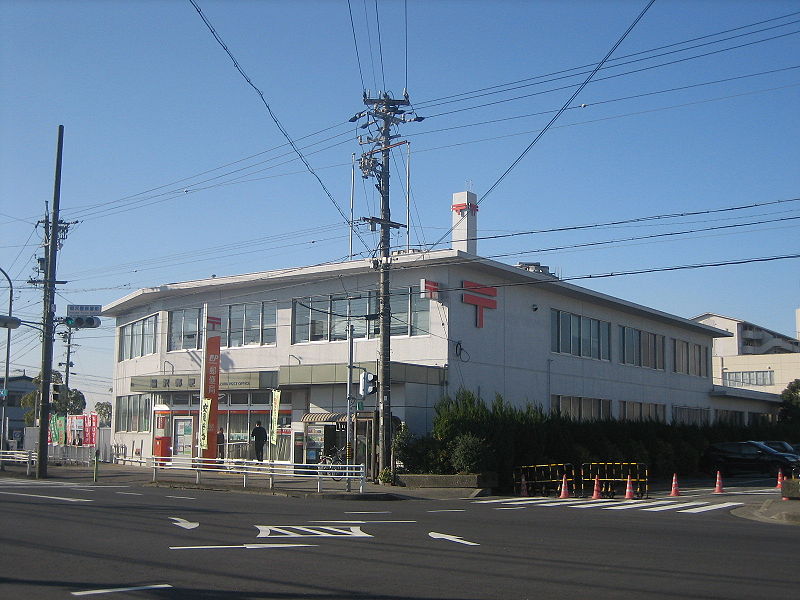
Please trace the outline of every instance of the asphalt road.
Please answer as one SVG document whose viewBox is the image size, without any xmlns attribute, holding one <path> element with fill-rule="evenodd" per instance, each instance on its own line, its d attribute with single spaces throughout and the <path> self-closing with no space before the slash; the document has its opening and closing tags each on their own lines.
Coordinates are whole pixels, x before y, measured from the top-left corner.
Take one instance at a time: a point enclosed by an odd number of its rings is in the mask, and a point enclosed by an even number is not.
<svg viewBox="0 0 800 600">
<path fill-rule="evenodd" d="M 634 502 L 505 498 L 375 501 L 331 500 L 164 488 L 141 485 L 123 486 L 0 478 L 0 598 L 178 598 L 207 599 L 295 598 L 448 599 L 499 598 L 676 598 L 743 599 L 796 597 L 800 576 L 797 568 L 798 528 L 734 517 L 731 510 L 776 494 L 765 480 L 724 495 L 713 495 L 710 488 L 684 491 L 680 498 L 656 498 Z"/>
</svg>

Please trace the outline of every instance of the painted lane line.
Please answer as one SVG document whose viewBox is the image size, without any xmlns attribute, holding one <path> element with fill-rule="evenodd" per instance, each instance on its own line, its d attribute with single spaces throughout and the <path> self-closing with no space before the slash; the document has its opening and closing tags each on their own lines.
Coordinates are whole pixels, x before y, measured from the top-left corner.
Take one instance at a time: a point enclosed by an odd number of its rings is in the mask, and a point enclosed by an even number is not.
<svg viewBox="0 0 800 600">
<path fill-rule="evenodd" d="M 455 512 L 465 512 L 466 509 L 441 509 L 437 510 L 427 510 L 426 512 L 430 513 L 434 513 Z"/>
<path fill-rule="evenodd" d="M 728 502 L 726 503 L 714 504 L 709 506 L 705 506 L 686 510 L 681 510 L 677 512 L 695 514 L 709 511 L 732 507 L 744 504 L 740 502 Z"/>
<path fill-rule="evenodd" d="M 143 495 L 142 493 L 130 492 L 115 492 L 116 494 L 125 495 L 141 496 Z"/>
<path fill-rule="evenodd" d="M 200 550 L 205 549 L 271 549 L 286 548 L 309 547 L 314 547 L 319 546 L 316 544 L 243 544 L 239 545 L 219 545 L 197 546 L 177 546 L 169 547 L 170 550 L 192 550 L 196 549 Z"/>
<path fill-rule="evenodd" d="M 429 532 L 428 534 L 430 538 L 436 539 L 440 539 L 444 540 L 458 543 L 466 545 L 479 546 L 480 544 L 473 542 L 468 541 L 458 536 L 446 534 L 435 532 Z"/>
<path fill-rule="evenodd" d="M 35 498 L 50 499 L 71 502 L 92 502 L 95 500 L 89 499 L 70 498 L 62 497 L 52 496 L 33 494 L 0 491 L 0 494 L 16 496 L 31 497 Z"/>
<path fill-rule="evenodd" d="M 543 503 L 538 504 L 534 506 L 548 506 L 546 507 L 555 506 L 568 506 L 584 504 L 587 502 L 585 499 L 578 499 L 574 500 L 560 500 Z"/>
<path fill-rule="evenodd" d="M 705 501 L 695 501 L 693 502 L 682 502 L 678 504 L 671 505 L 665 506 L 660 506 L 652 508 L 644 508 L 641 510 L 651 512 L 656 512 L 688 508 L 694 506 L 699 506 L 709 504 Z"/>
<path fill-rule="evenodd" d="M 624 510 L 651 507 L 669 504 L 676 504 L 676 501 L 667 500 L 651 502 L 639 500 L 635 500 L 631 501 L 627 501 L 623 504 L 618 506 L 602 507 L 601 510 Z"/>
<path fill-rule="evenodd" d="M 159 589 L 172 588 L 171 584 L 155 584 L 157 585 L 142 586 L 118 588 L 111 588 L 92 590 L 88 590 L 75 592 L 71 592 L 71 595 L 76 596 L 82 596 L 103 594 L 121 592 L 137 591 L 142 590 Z"/>
<path fill-rule="evenodd" d="M 392 511 L 384 510 L 386 511 L 344 511 L 344 514 L 362 515 L 377 514 L 391 514 Z"/>
<path fill-rule="evenodd" d="M 175 525 L 185 529 L 193 529 L 199 527 L 199 522 L 190 522 L 182 518 L 176 517 L 169 517 L 169 519 L 173 520 Z"/>
<path fill-rule="evenodd" d="M 177 496 L 173 496 L 167 495 L 169 496 L 165 496 L 166 498 L 181 499 L 187 499 L 194 500 L 197 498 L 193 497 Z"/>
</svg>

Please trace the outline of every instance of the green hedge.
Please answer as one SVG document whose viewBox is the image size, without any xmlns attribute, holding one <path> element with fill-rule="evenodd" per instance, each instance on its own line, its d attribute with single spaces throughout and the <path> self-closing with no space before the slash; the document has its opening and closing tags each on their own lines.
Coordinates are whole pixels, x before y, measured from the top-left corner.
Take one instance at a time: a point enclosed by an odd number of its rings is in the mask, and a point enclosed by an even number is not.
<svg viewBox="0 0 800 600">
<path fill-rule="evenodd" d="M 511 487 L 513 468 L 518 466 L 553 463 L 571 463 L 577 466 L 585 462 L 642 462 L 648 465 L 651 477 L 669 477 L 673 474 L 694 475 L 699 472 L 702 453 L 709 444 L 720 441 L 775 440 L 800 441 L 800 424 L 779 423 L 741 427 L 722 425 L 703 426 L 669 425 L 652 421 L 634 422 L 612 420 L 579 422 L 553 415 L 547 415 L 535 407 L 516 408 L 498 397 L 489 405 L 470 391 L 460 390 L 454 398 L 445 397 L 436 405 L 431 436 L 414 437 L 406 430 L 396 437 L 394 448 L 396 455 L 408 472 L 442 474 L 478 470 L 497 471 L 501 487 Z"/>
</svg>

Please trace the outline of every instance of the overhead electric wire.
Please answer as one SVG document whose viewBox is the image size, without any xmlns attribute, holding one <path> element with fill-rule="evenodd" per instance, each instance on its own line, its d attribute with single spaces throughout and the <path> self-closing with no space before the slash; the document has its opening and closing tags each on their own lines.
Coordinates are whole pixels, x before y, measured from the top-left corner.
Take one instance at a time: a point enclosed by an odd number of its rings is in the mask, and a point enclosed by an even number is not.
<svg viewBox="0 0 800 600">
<path fill-rule="evenodd" d="M 386 91 L 386 85 L 382 46 L 381 33 L 379 12 L 378 5 L 378 0 L 375 0 L 375 16 L 377 31 L 377 39 L 379 52 L 380 62 L 380 68 L 382 80 L 383 90 Z"/>
<path fill-rule="evenodd" d="M 800 30 L 795 31 L 759 41 L 689 57 L 674 60 L 624 72 L 593 79 L 591 83 L 598 83 L 604 81 L 676 64 L 687 61 L 705 57 L 722 52 L 747 46 L 766 41 L 770 41 L 791 35 L 800 34 Z M 487 107 L 523 99 L 552 92 L 564 90 L 572 88 L 580 84 L 570 84 L 562 86 L 504 99 L 434 114 L 426 115 L 426 119 Z"/>
<path fill-rule="evenodd" d="M 356 55 L 359 74 L 361 83 L 362 91 L 366 91 L 361 63 L 354 23 L 351 4 L 351 0 L 347 0 L 349 14 L 352 33 L 353 35 L 354 46 Z"/>
<path fill-rule="evenodd" d="M 416 105 L 427 108 L 431 106 L 436 105 L 442 101 L 478 93 L 499 88 L 508 88 L 525 82 L 563 74 L 595 66 L 597 63 L 591 63 L 509 82 L 460 93 L 421 101 Z M 607 62 L 612 63 L 643 54 L 647 54 L 705 39 L 774 21 L 794 16 L 800 15 L 800 11 L 771 19 L 698 37 L 629 54 L 619 56 L 615 58 L 610 58 Z M 796 20 L 791 22 L 745 34 L 743 35 L 751 35 L 779 27 L 790 25 L 799 22 Z M 683 49 L 687 50 L 702 46 L 702 44 Z M 717 42 L 735 38 L 744 36 L 734 36 Z M 498 90 L 499 94 L 508 90 Z"/>
<path fill-rule="evenodd" d="M 650 0 L 644 8 L 636 18 L 584 81 L 545 126 L 534 139 L 501 175 L 477 201 L 477 205 L 480 205 L 516 166 L 555 122 L 559 117 L 579 94 L 611 55 L 644 16 L 655 0 Z M 445 237 L 457 226 L 453 225 L 433 246 L 437 245 Z"/>
<path fill-rule="evenodd" d="M 271 118 L 306 167 L 309 172 L 317 181 L 331 202 L 345 222 L 349 223 L 349 219 L 342 210 L 327 187 L 305 158 L 303 154 L 289 135 L 272 110 L 263 93 L 252 81 L 243 69 L 197 4 L 195 0 L 189 0 L 192 4 L 210 32 L 229 57 L 240 74 L 251 87 L 255 90 L 268 112 Z M 367 249 L 369 247 L 360 235 L 356 233 L 358 238 Z"/>
</svg>

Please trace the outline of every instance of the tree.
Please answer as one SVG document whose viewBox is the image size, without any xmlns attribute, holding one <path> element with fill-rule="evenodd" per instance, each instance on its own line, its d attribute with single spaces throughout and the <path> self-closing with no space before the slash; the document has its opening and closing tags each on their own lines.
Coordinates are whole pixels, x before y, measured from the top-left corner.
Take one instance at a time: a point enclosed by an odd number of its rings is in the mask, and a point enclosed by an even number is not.
<svg viewBox="0 0 800 600">
<path fill-rule="evenodd" d="M 51 408 L 51 413 L 56 415 L 81 414 L 86 406 L 86 402 L 83 393 L 76 389 L 69 389 L 64 387 L 62 383 L 63 379 L 61 373 L 57 371 L 53 371 L 52 376 L 52 383 L 61 385 L 62 389 L 58 402 L 54 403 Z M 38 389 L 41 383 L 41 374 L 34 378 L 33 383 L 37 389 L 24 395 L 19 402 L 21 406 L 29 409 L 24 416 L 26 425 L 31 426 L 35 423 L 36 416 L 35 411 L 36 402 L 38 394 Z"/>
<path fill-rule="evenodd" d="M 108 400 L 103 402 L 97 402 L 95 406 L 95 412 L 97 413 L 99 422 L 99 426 L 111 426 L 112 410 L 112 404 Z"/>
<path fill-rule="evenodd" d="M 793 423 L 800 423 L 800 379 L 796 379 L 790 382 L 786 389 L 781 393 L 781 406 L 778 419 L 782 422 Z"/>
</svg>

